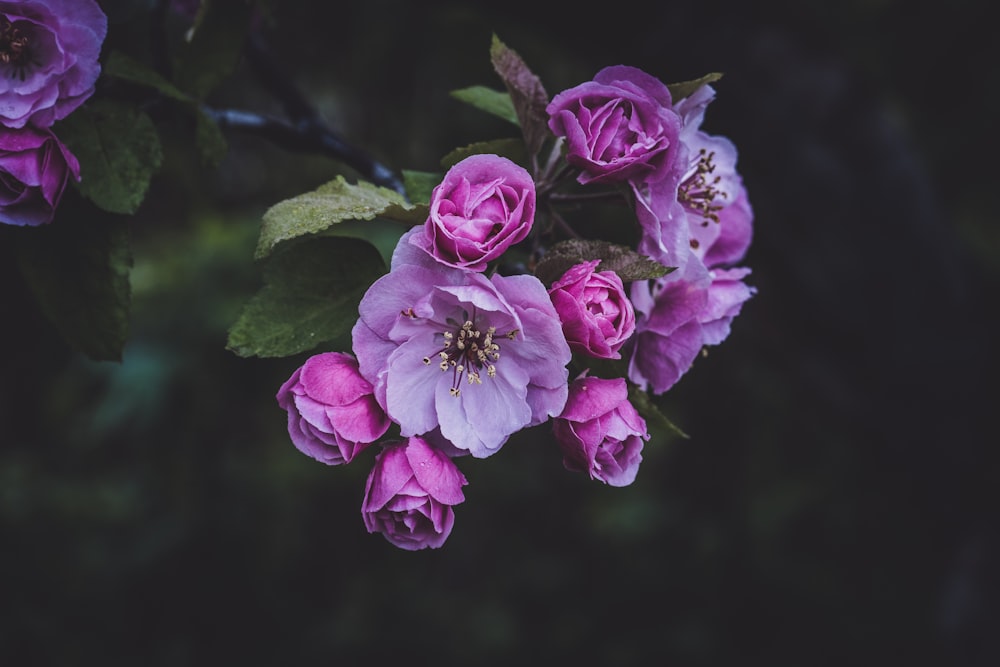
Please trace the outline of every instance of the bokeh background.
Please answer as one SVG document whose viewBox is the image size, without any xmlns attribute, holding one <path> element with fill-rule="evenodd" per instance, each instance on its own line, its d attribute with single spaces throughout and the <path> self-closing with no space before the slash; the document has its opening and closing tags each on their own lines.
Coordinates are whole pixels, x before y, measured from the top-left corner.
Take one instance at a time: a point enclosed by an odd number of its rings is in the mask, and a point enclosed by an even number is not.
<svg viewBox="0 0 1000 667">
<path fill-rule="evenodd" d="M 330 158 L 290 152 L 257 137 L 229 134 L 230 152 L 218 170 L 203 168 L 184 141 L 168 142 L 167 160 L 133 221 L 133 309 L 123 362 L 93 362 L 69 348 L 35 307 L 7 255 L 0 269 L 3 307 L 0 418 L 0 661 L 7 665 L 355 664 L 399 660 L 412 664 L 539 664 L 557 660 L 623 665 L 1000 665 L 995 439 L 1000 234 L 995 212 L 998 82 L 986 2 L 878 0 L 730 3 L 624 3 L 608 7 L 536 2 L 329 2 L 277 1 L 259 27 L 277 66 L 312 100 L 332 127 L 394 169 L 432 170 L 454 146 L 510 133 L 508 128 L 449 97 L 449 90 L 480 84 L 500 88 L 487 54 L 493 33 L 520 54 L 553 95 L 611 64 L 633 64 L 671 83 L 723 71 L 704 129 L 733 139 L 756 214 L 754 241 L 746 262 L 759 293 L 745 306 L 728 340 L 700 361 L 665 398 L 664 409 L 692 437 L 651 442 L 635 484 L 612 489 L 563 470 L 556 446 L 544 437 L 514 440 L 492 459 L 459 462 L 470 483 L 445 548 L 409 554 L 365 532 L 359 512 L 368 460 L 330 469 L 301 455 L 291 446 L 273 393 L 304 358 L 242 359 L 225 349 L 226 331 L 261 281 L 252 257 L 261 215 L 269 206 L 352 170 Z M 280 115 L 282 110 L 242 64 L 211 101 Z M 109 44 L 132 46 L 143 39 L 137 9 L 110 26 Z M 69 191 L 66 210 L 89 210 Z"/>
</svg>

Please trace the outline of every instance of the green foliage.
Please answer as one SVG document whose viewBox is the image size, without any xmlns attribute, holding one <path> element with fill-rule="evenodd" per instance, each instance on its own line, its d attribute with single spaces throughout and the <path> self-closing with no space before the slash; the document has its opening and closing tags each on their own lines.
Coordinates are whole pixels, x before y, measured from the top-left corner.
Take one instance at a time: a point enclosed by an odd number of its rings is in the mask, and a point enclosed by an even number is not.
<svg viewBox="0 0 1000 667">
<path fill-rule="evenodd" d="M 671 84 L 667 86 L 671 94 L 672 100 L 674 103 L 690 95 L 702 86 L 720 80 L 724 74 L 717 72 L 713 72 L 693 80 Z"/>
<path fill-rule="evenodd" d="M 433 189 L 442 179 L 442 174 L 437 172 L 426 172 L 410 170 L 403 170 L 402 174 L 404 182 L 404 186 L 407 196 L 411 202 L 425 204 L 429 202 L 430 196 Z"/>
<path fill-rule="evenodd" d="M 517 114 L 509 93 L 497 91 L 480 85 L 457 90 L 451 92 L 452 97 L 516 125 L 520 125 Z"/>
<path fill-rule="evenodd" d="M 77 349 L 95 361 L 121 361 L 128 331 L 130 298 L 129 273 L 132 263 L 126 220 L 106 215 L 74 220 L 65 219 L 56 224 L 28 230 L 17 239 L 17 258 L 19 267 L 41 310 L 65 339 Z"/>
<path fill-rule="evenodd" d="M 304 352 L 345 337 L 358 319 L 358 303 L 369 286 L 387 270 L 379 252 L 373 245 L 364 240 L 342 237 L 320 237 L 289 244 L 271 256 L 263 272 L 265 286 L 251 298 L 229 332 L 227 348 L 241 357 L 282 357 Z"/>
<path fill-rule="evenodd" d="M 269 255 L 278 244 L 301 236 L 323 232 L 340 222 L 351 220 L 371 220 L 378 216 L 410 225 L 422 223 L 426 219 L 427 207 L 408 203 L 404 197 L 395 191 L 365 182 L 350 184 L 340 175 L 334 180 L 325 184 L 313 191 L 275 204 L 264 214 L 259 242 L 256 251 L 256 258 L 260 259 Z"/>
<path fill-rule="evenodd" d="M 143 63 L 120 51 L 113 51 L 108 57 L 103 67 L 103 74 L 128 82 L 153 89 L 167 97 L 184 102 L 191 102 L 192 98 L 180 90 L 172 83 Z"/>
<path fill-rule="evenodd" d="M 78 185 L 80 192 L 100 208 L 113 213 L 133 214 L 137 211 L 144 198 L 151 179 L 162 163 L 162 150 L 156 129 L 148 114 L 134 107 L 107 99 L 98 99 L 81 107 L 59 123 L 59 135 L 81 163 L 81 180 Z"/>
<path fill-rule="evenodd" d="M 148 88 L 168 98 L 180 103 L 181 108 L 192 114 L 195 120 L 195 142 L 201 151 L 203 161 L 206 165 L 217 166 L 225 155 L 227 148 L 227 142 L 216 122 L 202 109 L 199 100 L 183 92 L 172 83 L 143 63 L 119 51 L 114 51 L 109 56 L 104 68 L 104 74 L 136 85 Z"/>
<path fill-rule="evenodd" d="M 505 157 L 522 166 L 528 165 L 528 156 L 526 152 L 524 142 L 520 139 L 509 138 L 489 141 L 478 142 L 462 147 L 457 148 L 448 153 L 441 161 L 443 167 L 447 169 L 473 154 L 495 154 Z"/>
<path fill-rule="evenodd" d="M 689 440 L 690 436 L 677 426 L 661 411 L 647 392 L 639 389 L 636 385 L 629 383 L 629 400 L 647 422 L 647 427 L 651 430 L 661 429 L 666 432 Z"/>
<path fill-rule="evenodd" d="M 560 242 L 551 247 L 535 268 L 535 274 L 543 283 L 550 285 L 564 274 L 566 270 L 579 263 L 596 259 L 602 260 L 597 270 L 610 270 L 616 272 L 623 282 L 660 278 L 675 269 L 663 265 L 627 247 L 603 241 L 578 239 L 572 239 Z"/>
</svg>

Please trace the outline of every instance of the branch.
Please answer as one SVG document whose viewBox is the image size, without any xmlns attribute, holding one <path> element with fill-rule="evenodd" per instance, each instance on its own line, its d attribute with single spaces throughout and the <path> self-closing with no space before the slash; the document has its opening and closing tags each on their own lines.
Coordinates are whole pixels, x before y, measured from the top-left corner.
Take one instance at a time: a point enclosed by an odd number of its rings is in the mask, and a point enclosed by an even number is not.
<svg viewBox="0 0 1000 667">
<path fill-rule="evenodd" d="M 290 122 L 237 110 L 205 110 L 222 125 L 259 135 L 290 150 L 323 154 L 343 162 L 376 184 L 392 189 L 405 196 L 404 184 L 396 173 L 360 149 L 348 143 L 325 123 L 318 112 L 293 83 L 287 72 L 281 69 L 259 35 L 253 32 L 248 38 L 244 48 L 247 60 L 261 83 L 281 104 Z"/>
<path fill-rule="evenodd" d="M 343 162 L 375 184 L 391 189 L 405 196 L 405 189 L 401 180 L 396 173 L 359 149 L 345 142 L 337 135 L 323 125 L 303 124 L 295 125 L 283 120 L 247 111 L 235 109 L 215 109 L 206 106 L 201 109 L 223 128 L 230 128 L 264 138 L 290 151 L 321 154 Z"/>
</svg>

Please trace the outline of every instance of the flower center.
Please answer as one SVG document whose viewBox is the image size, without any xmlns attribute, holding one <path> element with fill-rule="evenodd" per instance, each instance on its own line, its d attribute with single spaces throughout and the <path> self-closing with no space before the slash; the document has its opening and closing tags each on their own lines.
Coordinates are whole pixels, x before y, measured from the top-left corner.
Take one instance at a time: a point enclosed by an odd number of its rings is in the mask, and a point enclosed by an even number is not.
<svg viewBox="0 0 1000 667">
<path fill-rule="evenodd" d="M 496 377 L 496 364 L 500 357 L 500 347 L 496 340 L 496 327 L 490 326 L 484 332 L 477 328 L 472 318 L 467 320 L 457 329 L 442 332 L 443 342 L 441 349 L 437 352 L 438 366 L 442 372 L 452 372 L 452 386 L 450 390 L 451 395 L 458 397 L 461 393 L 460 388 L 463 376 L 469 385 L 482 384 L 482 373 L 491 378 Z M 513 340 L 518 332 L 514 330 L 501 336 Z M 423 357 L 424 365 L 431 365 L 432 357 Z"/>
<path fill-rule="evenodd" d="M 10 74 L 11 78 L 18 75 L 22 82 L 25 78 L 25 67 L 31 57 L 28 51 L 29 37 L 21 29 L 4 17 L 0 17 L 0 63 L 13 66 Z"/>
<path fill-rule="evenodd" d="M 707 225 L 709 220 L 719 223 L 718 211 L 725 207 L 717 201 L 726 197 L 727 193 L 718 187 L 722 177 L 713 174 L 716 168 L 714 161 L 714 153 L 701 149 L 693 171 L 680 185 L 678 193 L 678 198 L 681 204 L 691 211 L 702 216 L 702 226 Z"/>
</svg>

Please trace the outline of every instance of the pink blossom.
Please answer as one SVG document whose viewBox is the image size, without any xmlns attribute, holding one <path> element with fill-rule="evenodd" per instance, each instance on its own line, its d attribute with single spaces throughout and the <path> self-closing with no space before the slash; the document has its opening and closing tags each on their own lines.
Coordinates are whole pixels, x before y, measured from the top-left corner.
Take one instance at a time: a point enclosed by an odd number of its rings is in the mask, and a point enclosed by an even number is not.
<svg viewBox="0 0 1000 667">
<path fill-rule="evenodd" d="M 39 129 L 27 126 L 19 129 L 0 129 L 0 223 L 22 226 L 37 226 L 51 222 L 70 178 L 80 180 L 80 166 L 76 158 L 49 129 Z"/>
<path fill-rule="evenodd" d="M 570 350 L 562 332 L 560 321 L 544 285 L 533 275 L 486 275 L 441 265 L 409 244 L 405 234 L 397 245 L 390 272 L 373 283 L 359 303 L 360 316 L 352 331 L 354 349 L 362 375 L 372 383 L 376 397 L 392 420 L 400 425 L 402 436 L 422 435 L 438 428 L 445 440 L 481 459 L 496 453 L 513 433 L 558 415 L 565 403 Z M 420 234 L 419 228 L 406 234 Z"/>
<path fill-rule="evenodd" d="M 357 360 L 347 353 L 328 352 L 312 356 L 283 383 L 276 396 L 277 402 L 288 413 L 288 431 L 294 445 L 304 454 L 329 465 L 347 464 L 388 430 L 390 421 L 373 396 L 372 385 L 359 374 Z"/>
<path fill-rule="evenodd" d="M 642 457 L 643 442 L 650 440 L 645 421 L 629 401 L 625 378 L 607 379 L 592 377 L 581 377 L 571 382 L 565 410 L 553 423 L 553 431 L 564 457 L 564 466 L 571 471 L 587 472 L 591 478 L 616 487 L 626 486 L 634 482 Z"/>
<path fill-rule="evenodd" d="M 506 158 L 491 154 L 477 154 L 464 159 L 449 169 L 443 180 L 432 192 L 427 219 L 421 234 L 411 236 L 411 241 L 444 265 L 482 272 L 489 262 L 496 259 L 506 250 L 526 237 L 534 221 L 536 198 L 534 181 L 526 170 Z"/>
<path fill-rule="evenodd" d="M 467 484 L 466 478 L 448 456 L 419 437 L 411 437 L 405 442 L 389 445 L 377 455 L 374 466 L 367 479 L 362 510 L 363 519 L 369 533 L 380 533 L 392 544 L 402 549 L 411 550 L 441 547 L 449 536 L 454 524 L 454 506 L 464 501 L 462 486 Z"/>
<path fill-rule="evenodd" d="M 10 128 L 20 128 L 29 123 L 40 128 L 48 127 L 77 108 L 93 94 L 101 68 L 99 61 L 100 51 L 107 32 L 107 18 L 95 0 L 36 0 L 30 1 L 0 0 L 0 122 Z"/>
<path fill-rule="evenodd" d="M 598 71 L 593 80 L 561 92 L 554 97 L 547 108 L 550 129 L 558 137 L 565 137 L 567 145 L 566 160 L 580 169 L 579 183 L 655 182 L 672 176 L 679 153 L 680 118 L 673 110 L 669 90 L 661 81 L 637 68 L 626 66 L 611 66 Z"/>
<path fill-rule="evenodd" d="M 563 330 L 571 350 L 596 358 L 615 359 L 621 358 L 619 350 L 633 333 L 635 326 L 635 312 L 620 278 L 614 271 L 595 271 L 601 260 L 594 260 L 572 266 L 548 291 L 562 323 Z"/>
<path fill-rule="evenodd" d="M 756 289 L 745 284 L 743 280 L 751 271 L 747 268 L 707 270 L 700 261 L 689 262 L 685 270 L 672 273 L 655 281 L 640 281 L 633 283 L 630 295 L 637 311 L 636 332 L 629 346 L 629 378 L 641 389 L 660 395 L 671 388 L 690 368 L 704 346 L 718 345 L 728 337 L 733 319 L 740 313 L 743 304 L 756 293 Z"/>
</svg>

